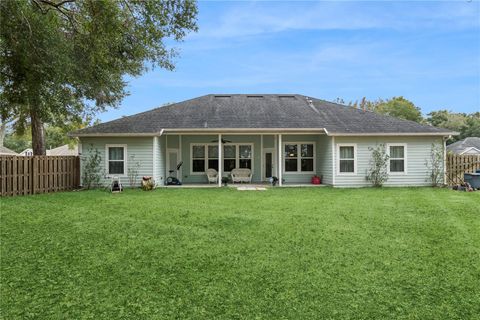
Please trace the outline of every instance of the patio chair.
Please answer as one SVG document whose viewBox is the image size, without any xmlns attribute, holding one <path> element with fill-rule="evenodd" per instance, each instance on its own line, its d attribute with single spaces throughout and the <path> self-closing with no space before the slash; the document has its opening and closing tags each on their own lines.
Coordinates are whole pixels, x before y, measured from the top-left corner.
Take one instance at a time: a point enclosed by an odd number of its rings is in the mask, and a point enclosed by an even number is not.
<svg viewBox="0 0 480 320">
<path fill-rule="evenodd" d="M 112 193 L 121 192 L 123 191 L 123 185 L 122 185 L 118 176 L 113 176 L 112 179 L 110 189 Z"/>
<path fill-rule="evenodd" d="M 218 172 L 214 169 L 209 168 L 206 172 L 207 178 L 209 183 L 214 183 L 218 182 Z"/>
<path fill-rule="evenodd" d="M 251 183 L 252 177 L 252 173 L 250 169 L 246 168 L 236 168 L 231 170 L 231 176 L 233 183 L 238 182 L 246 182 Z"/>
</svg>

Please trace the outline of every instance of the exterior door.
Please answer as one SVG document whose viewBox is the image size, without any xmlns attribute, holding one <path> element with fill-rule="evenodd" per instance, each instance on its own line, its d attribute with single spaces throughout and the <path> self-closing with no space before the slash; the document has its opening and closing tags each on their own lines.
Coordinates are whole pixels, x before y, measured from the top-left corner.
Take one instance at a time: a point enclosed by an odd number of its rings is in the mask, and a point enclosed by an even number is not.
<svg viewBox="0 0 480 320">
<path fill-rule="evenodd" d="M 176 169 L 176 168 L 178 164 L 178 149 L 168 149 L 167 156 L 167 175 L 173 177 L 178 178 L 178 173 Z"/>
<path fill-rule="evenodd" d="M 274 169 L 275 169 L 274 153 L 274 149 L 265 149 L 264 152 L 264 159 L 263 163 L 264 167 L 263 169 L 264 175 L 264 180 L 268 180 L 271 177 L 275 175 Z"/>
</svg>

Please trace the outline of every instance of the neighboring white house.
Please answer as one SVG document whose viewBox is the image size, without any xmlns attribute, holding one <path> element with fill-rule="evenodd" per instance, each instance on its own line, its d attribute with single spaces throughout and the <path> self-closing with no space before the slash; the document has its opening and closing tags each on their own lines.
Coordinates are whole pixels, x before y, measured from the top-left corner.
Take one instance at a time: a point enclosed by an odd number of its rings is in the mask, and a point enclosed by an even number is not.
<svg viewBox="0 0 480 320">
<path fill-rule="evenodd" d="M 62 146 L 48 150 L 46 150 L 46 155 L 49 156 L 76 156 L 79 154 L 78 151 L 78 147 L 77 145 L 73 146 L 72 147 L 67 144 Z"/>
<path fill-rule="evenodd" d="M 322 184 L 343 187 L 370 186 L 365 174 L 370 167 L 371 148 L 384 143 L 390 156 L 388 165 L 389 177 L 386 186 L 429 186 L 429 173 L 426 162 L 429 158 L 432 144 L 441 145 L 445 153 L 445 141 L 456 132 L 399 119 L 296 94 L 212 94 L 162 107 L 76 131 L 72 135 L 80 138 L 80 151 L 83 161 L 96 149 L 103 159 L 101 170 L 105 172 L 105 184 L 113 176 L 119 176 L 123 183 L 127 183 L 128 168 L 139 167 L 139 176 L 153 176 L 158 186 L 164 184 L 168 176 L 175 176 L 185 184 L 208 183 L 207 169 L 215 169 L 220 177 L 227 176 L 235 169 L 250 169 L 253 183 L 267 181 L 273 176 L 279 177 L 279 184 L 308 184 L 314 175 L 323 177 Z M 176 170 L 178 163 L 183 163 L 180 169 Z"/>
<path fill-rule="evenodd" d="M 17 153 L 3 146 L 0 146 L 0 155 L 17 155 Z"/>
<path fill-rule="evenodd" d="M 466 138 L 458 141 L 447 146 L 447 151 L 450 153 L 461 155 L 480 155 L 480 137 L 468 137 Z"/>
<path fill-rule="evenodd" d="M 20 156 L 33 156 L 33 150 L 32 148 L 28 148 L 19 153 Z"/>
</svg>

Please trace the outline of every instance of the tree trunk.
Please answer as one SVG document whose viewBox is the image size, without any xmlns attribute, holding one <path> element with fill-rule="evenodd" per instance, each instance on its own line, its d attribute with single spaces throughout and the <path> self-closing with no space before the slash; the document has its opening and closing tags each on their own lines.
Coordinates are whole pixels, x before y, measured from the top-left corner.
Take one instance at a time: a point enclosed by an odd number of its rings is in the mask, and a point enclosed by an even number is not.
<svg viewBox="0 0 480 320">
<path fill-rule="evenodd" d="M 45 140 L 45 133 L 43 123 L 35 110 L 31 110 L 31 123 L 32 143 L 33 155 L 46 155 Z"/>
<path fill-rule="evenodd" d="M 4 146 L 4 141 L 6 130 L 7 124 L 6 122 L 2 122 L 0 125 L 0 146 Z"/>
</svg>

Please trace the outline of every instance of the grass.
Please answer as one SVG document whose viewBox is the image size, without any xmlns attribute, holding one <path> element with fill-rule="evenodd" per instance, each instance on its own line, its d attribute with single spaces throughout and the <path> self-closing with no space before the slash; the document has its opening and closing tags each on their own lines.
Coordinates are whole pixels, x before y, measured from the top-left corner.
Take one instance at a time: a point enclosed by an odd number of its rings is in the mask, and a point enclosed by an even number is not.
<svg viewBox="0 0 480 320">
<path fill-rule="evenodd" d="M 164 189 L 148 192 L 129 190 L 121 194 L 111 194 L 101 191 L 72 192 L 1 199 L 1 317 L 7 319 L 350 319 L 480 319 L 480 193 L 466 193 L 430 188 L 372 189 L 286 188 L 263 191 L 238 191 L 231 189 Z"/>
</svg>

